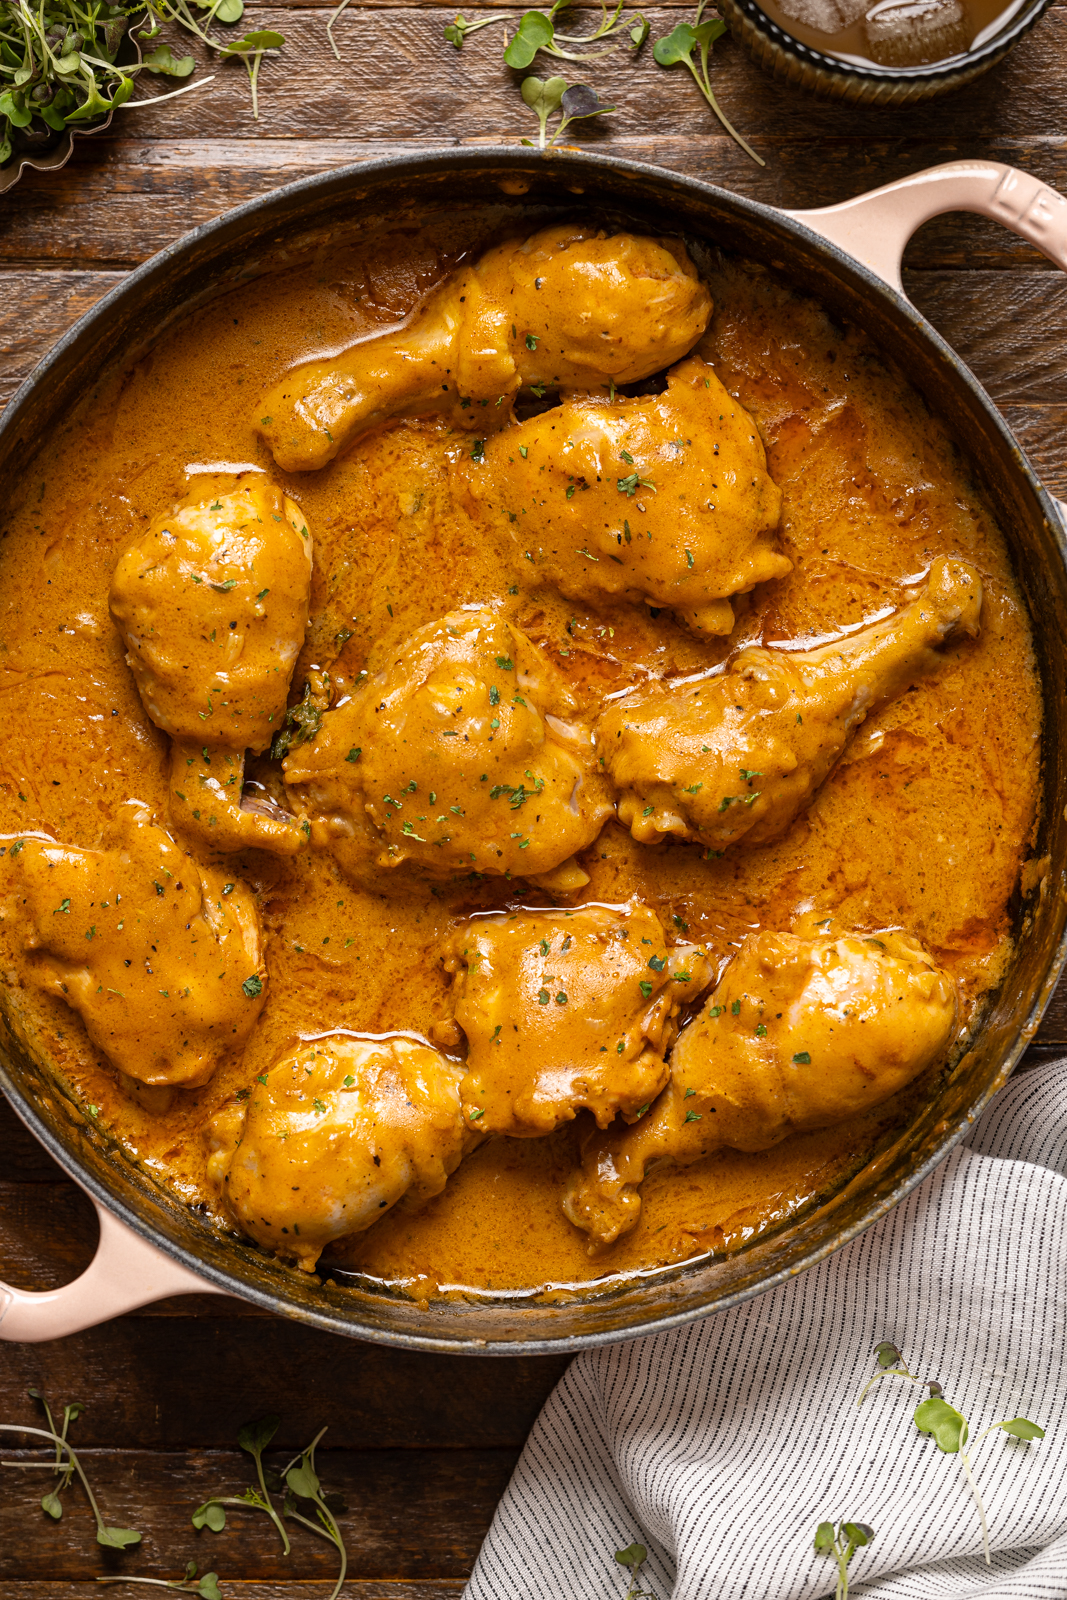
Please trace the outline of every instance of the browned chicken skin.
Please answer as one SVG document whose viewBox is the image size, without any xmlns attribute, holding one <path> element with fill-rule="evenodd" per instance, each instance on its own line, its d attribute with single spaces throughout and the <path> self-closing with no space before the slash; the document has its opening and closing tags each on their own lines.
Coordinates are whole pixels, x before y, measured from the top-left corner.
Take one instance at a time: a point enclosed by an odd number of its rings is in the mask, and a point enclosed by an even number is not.
<svg viewBox="0 0 1067 1600">
<path fill-rule="evenodd" d="M 574 910 L 523 910 L 474 918 L 451 938 L 445 952 L 445 968 L 455 973 L 452 995 L 455 1020 L 468 1041 L 467 1074 L 460 1089 L 466 1114 L 483 1132 L 522 1137 L 543 1136 L 584 1108 L 606 1127 L 618 1113 L 631 1118 L 652 1101 L 668 1079 L 665 1056 L 675 1035 L 683 1006 L 696 1000 L 713 976 L 705 951 L 694 945 L 667 946 L 660 920 L 650 908 L 637 904 L 621 907 L 592 904 Z"/>
<path fill-rule="evenodd" d="M 573 720 L 575 706 L 561 677 L 525 635 L 488 609 L 454 611 L 414 635 L 392 666 L 357 687 L 348 699 L 324 715 L 317 736 L 285 759 L 285 780 L 309 814 L 314 844 L 329 850 L 352 879 L 380 884 L 383 874 L 441 880 L 472 873 L 523 876 L 565 892 L 589 880 L 570 858 L 596 838 L 611 809 L 605 785 L 596 775 L 589 731 Z"/>
<path fill-rule="evenodd" d="M 238 851 L 250 846 L 289 855 L 305 846 L 308 835 L 295 818 L 275 807 L 242 804 L 245 751 L 264 752 L 285 722 L 289 682 L 307 627 L 312 563 L 311 537 L 299 507 L 272 485 L 256 483 L 158 516 L 120 557 L 111 582 L 109 609 L 127 647 L 127 660 L 149 717 L 172 738 L 170 805 L 172 820 L 185 834 L 214 851 Z"/>
<path fill-rule="evenodd" d="M 896 930 L 875 935 L 761 932 L 747 937 L 699 1016 L 679 1037 L 671 1058 L 669 1085 L 647 1115 L 633 1126 L 592 1134 L 584 1145 L 582 1170 L 573 1177 L 562 1203 L 569 1220 L 591 1235 L 591 1249 L 608 1244 L 635 1225 L 642 1206 L 638 1189 L 650 1165 L 664 1160 L 686 1166 L 725 1146 L 751 1152 L 768 1149 L 792 1133 L 829 1126 L 881 1104 L 942 1055 L 952 1037 L 958 1007 L 954 982 L 912 938 Z"/>
<path fill-rule="evenodd" d="M 473 513 L 503 518 L 521 556 L 517 566 L 531 585 L 547 581 L 572 599 L 593 601 L 611 599 L 671 608 L 694 630 L 728 635 L 735 619 L 728 597 L 790 572 L 793 563 L 771 543 L 779 518 L 782 495 L 767 473 L 765 452 L 753 419 L 727 392 L 709 365 L 693 356 L 670 371 L 666 394 L 611 402 L 605 397 L 571 397 L 560 406 L 486 439 L 482 458 L 459 457 L 452 473 L 458 492 Z"/>
<path fill-rule="evenodd" d="M 378 1039 L 336 1033 L 299 1045 L 256 1081 L 245 1104 L 226 1108 L 211 1121 L 209 1173 L 241 1229 L 266 1247 L 311 1273 L 324 1246 L 344 1235 L 364 1231 L 401 1199 L 414 1206 L 439 1193 L 467 1148 L 479 1138 L 462 1116 L 458 1086 L 464 1069 L 423 1042 L 399 1035 Z"/>
<path fill-rule="evenodd" d="M 201 867 L 134 803 L 120 814 L 117 843 L 97 852 L 29 838 L 9 845 L 3 874 L 10 907 L 30 958 L 30 979 L 79 1012 L 92 1043 L 123 1073 L 145 1085 L 193 1088 L 206 1082 L 223 1059 L 241 1052 L 263 1007 L 266 974 L 255 898 L 239 883 L 223 883 L 224 874 Z"/>
<path fill-rule="evenodd" d="M 557 224 L 524 239 L 512 237 L 439 285 L 403 328 L 364 339 L 339 355 L 298 365 L 268 391 L 256 408 L 257 425 L 280 467 L 289 472 L 321 468 L 365 430 L 396 414 L 450 410 L 460 400 L 493 401 L 512 396 L 523 386 L 592 388 L 637 381 L 678 360 L 705 331 L 712 303 L 681 243 Z"/>
<path fill-rule="evenodd" d="M 671 834 L 721 852 L 742 839 L 752 846 L 779 837 L 809 803 L 867 714 L 939 669 L 938 647 L 960 636 L 977 636 L 983 592 L 978 572 L 962 561 L 939 557 L 921 594 L 893 617 L 832 644 L 801 652 L 750 647 L 742 650 L 723 671 L 704 678 L 644 686 L 610 704 L 596 723 L 595 737 L 607 771 L 619 790 L 618 815 L 638 841 L 655 842 Z"/>
</svg>

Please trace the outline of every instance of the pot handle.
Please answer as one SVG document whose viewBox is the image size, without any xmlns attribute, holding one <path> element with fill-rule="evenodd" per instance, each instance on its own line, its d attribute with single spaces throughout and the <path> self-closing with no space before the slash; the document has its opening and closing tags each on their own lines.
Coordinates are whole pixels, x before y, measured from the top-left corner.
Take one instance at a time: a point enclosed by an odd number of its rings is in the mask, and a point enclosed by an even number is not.
<svg viewBox="0 0 1067 1600">
<path fill-rule="evenodd" d="M 1067 272 L 1067 198 L 1036 178 L 998 161 L 961 160 L 930 168 L 837 205 L 809 210 L 783 212 L 859 261 L 903 296 L 901 266 L 904 250 L 912 234 L 931 218 L 953 210 L 971 211 L 1000 222 L 1041 251 L 1058 266 Z M 1067 527 L 1067 503 L 1057 501 L 1063 521 Z"/>
<path fill-rule="evenodd" d="M 41 1292 L 24 1291 L 0 1282 L 0 1341 L 34 1343 L 65 1337 L 155 1301 L 179 1294 L 215 1294 L 223 1292 L 162 1252 L 93 1200 L 100 1227 L 98 1247 L 90 1266 L 77 1279 L 57 1289 Z"/>
<path fill-rule="evenodd" d="M 1001 222 L 1067 271 L 1067 199 L 1035 178 L 1000 162 L 962 160 L 931 168 L 833 206 L 808 210 L 783 212 L 864 264 L 902 295 L 901 262 L 906 243 L 917 229 L 933 217 L 954 210 L 971 211 Z"/>
</svg>

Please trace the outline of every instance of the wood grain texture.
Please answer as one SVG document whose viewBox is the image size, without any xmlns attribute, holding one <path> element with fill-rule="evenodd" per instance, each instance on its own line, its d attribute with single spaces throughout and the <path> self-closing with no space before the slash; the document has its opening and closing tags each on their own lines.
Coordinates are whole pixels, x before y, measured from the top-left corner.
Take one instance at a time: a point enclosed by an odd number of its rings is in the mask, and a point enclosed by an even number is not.
<svg viewBox="0 0 1067 1600">
<path fill-rule="evenodd" d="M 48 1523 L 37 1507 L 51 1475 L 39 1470 L 4 1469 L 4 1494 L 0 1509 L 0 1579 L 55 1580 L 126 1571 L 149 1576 L 172 1576 L 194 1558 L 200 1566 L 249 1580 L 324 1577 L 337 1573 L 337 1553 L 330 1544 L 297 1527 L 291 1527 L 292 1553 L 285 1557 L 278 1536 L 263 1513 L 240 1507 L 227 1512 L 227 1526 L 220 1535 L 191 1528 L 191 1512 L 209 1496 L 240 1494 L 255 1481 L 252 1460 L 238 1451 L 199 1450 L 177 1453 L 128 1449 L 83 1452 L 82 1463 L 109 1525 L 142 1531 L 142 1545 L 125 1555 L 95 1547 L 91 1513 L 80 1489 L 70 1491 L 68 1510 L 60 1523 Z M 332 1448 L 320 1447 L 316 1466 L 325 1489 L 343 1495 L 347 1508 L 339 1517 L 354 1579 L 465 1579 L 517 1458 L 517 1450 L 350 1448 L 357 1431 L 334 1412 Z M 314 1429 L 307 1411 L 294 1450 L 310 1442 Z M 290 1456 L 279 1451 L 266 1458 L 277 1470 L 285 1466 Z M 34 1453 L 3 1450 L 5 1460 L 42 1458 Z"/>
</svg>

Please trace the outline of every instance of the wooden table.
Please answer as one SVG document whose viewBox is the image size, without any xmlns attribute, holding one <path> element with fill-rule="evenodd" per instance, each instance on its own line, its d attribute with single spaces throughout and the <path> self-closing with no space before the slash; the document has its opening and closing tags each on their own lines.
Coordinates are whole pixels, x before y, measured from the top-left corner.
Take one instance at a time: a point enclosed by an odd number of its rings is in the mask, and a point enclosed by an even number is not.
<svg viewBox="0 0 1067 1600">
<path fill-rule="evenodd" d="M 193 1533 L 188 1514 L 209 1493 L 239 1491 L 251 1477 L 233 1439 L 243 1420 L 274 1410 L 283 1416 L 277 1444 L 292 1454 L 324 1423 L 323 1480 L 345 1494 L 351 1580 L 346 1593 L 368 1600 L 439 1600 L 460 1590 L 538 1406 L 566 1365 L 562 1358 L 499 1361 L 407 1355 L 339 1339 L 261 1314 L 239 1302 L 189 1299 L 163 1304 L 52 1346 L 0 1348 L 0 1421 L 33 1421 L 30 1384 L 89 1406 L 74 1430 L 110 1522 L 144 1530 L 140 1550 L 120 1558 L 97 1548 L 85 1499 L 76 1491 L 60 1524 L 38 1511 L 39 1475 L 6 1472 L 0 1485 L 0 1571 L 7 1600 L 42 1600 L 97 1591 L 92 1578 L 111 1570 L 174 1578 L 190 1557 L 219 1570 L 228 1595 L 326 1597 L 334 1563 L 329 1547 L 301 1534 L 287 1562 L 265 1517 L 239 1512 L 221 1536 Z M 284 56 L 263 66 L 259 122 L 252 121 L 242 69 L 219 68 L 213 90 L 145 112 L 121 112 L 117 131 L 81 142 L 62 172 L 27 176 L 0 205 L 0 404 L 66 327 L 133 266 L 195 224 L 284 181 L 385 153 L 520 138 L 534 128 L 490 29 L 458 52 L 443 43 L 444 7 L 355 1 L 337 27 L 341 62 L 327 48 L 324 8 L 296 0 L 290 7 L 256 6 L 250 25 L 277 28 L 288 40 Z M 1003 66 L 964 93 L 911 111 L 865 110 L 816 102 L 763 77 L 729 41 L 717 47 L 712 81 L 724 105 L 768 163 L 760 171 L 721 132 L 687 77 L 620 54 L 596 63 L 587 76 L 617 113 L 590 125 L 581 142 L 704 177 L 765 201 L 793 207 L 833 202 L 926 166 L 960 157 L 1004 158 L 1067 193 L 1067 0 L 1061 0 Z M 980 375 L 1051 489 L 1067 498 L 1067 279 L 1012 234 L 974 218 L 948 217 L 925 227 L 909 247 L 905 283 L 913 299 Z M 71 1279 L 91 1258 L 96 1231 L 90 1205 L 0 1108 L 0 1276 L 23 1287 L 43 1288 Z M 1030 1057 L 1067 1045 L 1067 991 L 1061 990 Z M 690 13 L 681 7 L 649 11 L 654 38 Z"/>
</svg>

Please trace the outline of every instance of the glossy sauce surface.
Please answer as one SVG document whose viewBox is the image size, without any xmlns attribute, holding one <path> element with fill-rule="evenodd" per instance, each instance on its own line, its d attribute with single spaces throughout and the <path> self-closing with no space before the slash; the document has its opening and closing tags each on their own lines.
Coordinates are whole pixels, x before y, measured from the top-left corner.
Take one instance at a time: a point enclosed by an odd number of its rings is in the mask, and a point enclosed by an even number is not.
<svg viewBox="0 0 1067 1600">
<path fill-rule="evenodd" d="M 980 639 L 946 648 L 942 671 L 867 720 L 808 812 L 778 842 L 706 860 L 696 845 L 637 843 L 613 821 L 581 859 L 591 879 L 579 901 L 646 901 L 678 941 L 702 942 L 720 968 L 749 930 L 788 929 L 799 914 L 813 911 L 861 929 L 905 927 L 959 980 L 968 1024 L 1010 956 L 1008 907 L 1030 839 L 1036 806 L 1040 695 L 1027 624 L 1000 533 L 961 455 L 915 393 L 857 330 L 842 329 L 762 269 L 718 257 L 706 273 L 716 312 L 698 351 L 758 423 L 784 503 L 778 539 L 794 571 L 734 602 L 738 621 L 730 638 L 696 638 L 663 613 L 605 602 L 599 612 L 520 585 L 511 542 L 477 524 L 452 495 L 450 464 L 468 455 L 485 413 L 466 432 L 431 417 L 385 425 L 317 474 L 280 474 L 251 426 L 256 397 L 292 363 L 398 321 L 462 256 L 492 239 L 435 222 L 369 240 L 353 252 L 248 283 L 167 334 L 124 380 L 96 394 L 37 460 L 2 523 L 5 585 L 0 606 L 0 683 L 7 735 L 0 753 L 0 834 L 39 830 L 92 849 L 120 803 L 136 798 L 166 819 L 168 742 L 145 716 L 106 605 L 118 552 L 162 510 L 263 472 L 297 503 L 315 536 L 311 621 L 290 698 L 297 700 L 306 669 L 328 666 L 339 689 L 385 666 L 414 631 L 461 604 L 487 604 L 525 630 L 588 707 L 632 682 L 708 670 L 746 642 L 801 649 L 872 622 L 905 604 L 937 555 L 962 556 L 980 570 L 985 596 Z M 138 1089 L 92 1050 L 79 1019 L 60 1000 L 24 983 L 8 905 L 2 930 L 8 1016 L 117 1141 L 182 1198 L 219 1218 L 206 1170 L 205 1123 L 296 1041 L 335 1030 L 426 1035 L 450 1010 L 442 949 L 464 916 L 513 904 L 546 905 L 549 897 L 516 881 L 377 894 L 349 884 L 325 853 L 287 859 L 251 852 L 228 860 L 259 901 L 269 979 L 266 1005 L 243 1059 L 229 1060 L 204 1088 L 183 1092 Z M 660 1167 L 647 1178 L 641 1224 L 608 1253 L 591 1258 L 558 1204 L 585 1116 L 544 1139 L 487 1140 L 420 1213 L 399 1207 L 371 1229 L 334 1247 L 329 1260 L 402 1285 L 419 1298 L 440 1289 L 533 1289 L 649 1269 L 703 1251 L 737 1247 L 857 1172 L 928 1087 L 923 1080 L 873 1113 L 751 1156 L 728 1150 L 682 1172 Z M 280 796 L 278 765 L 250 758 L 249 776 Z"/>
</svg>

